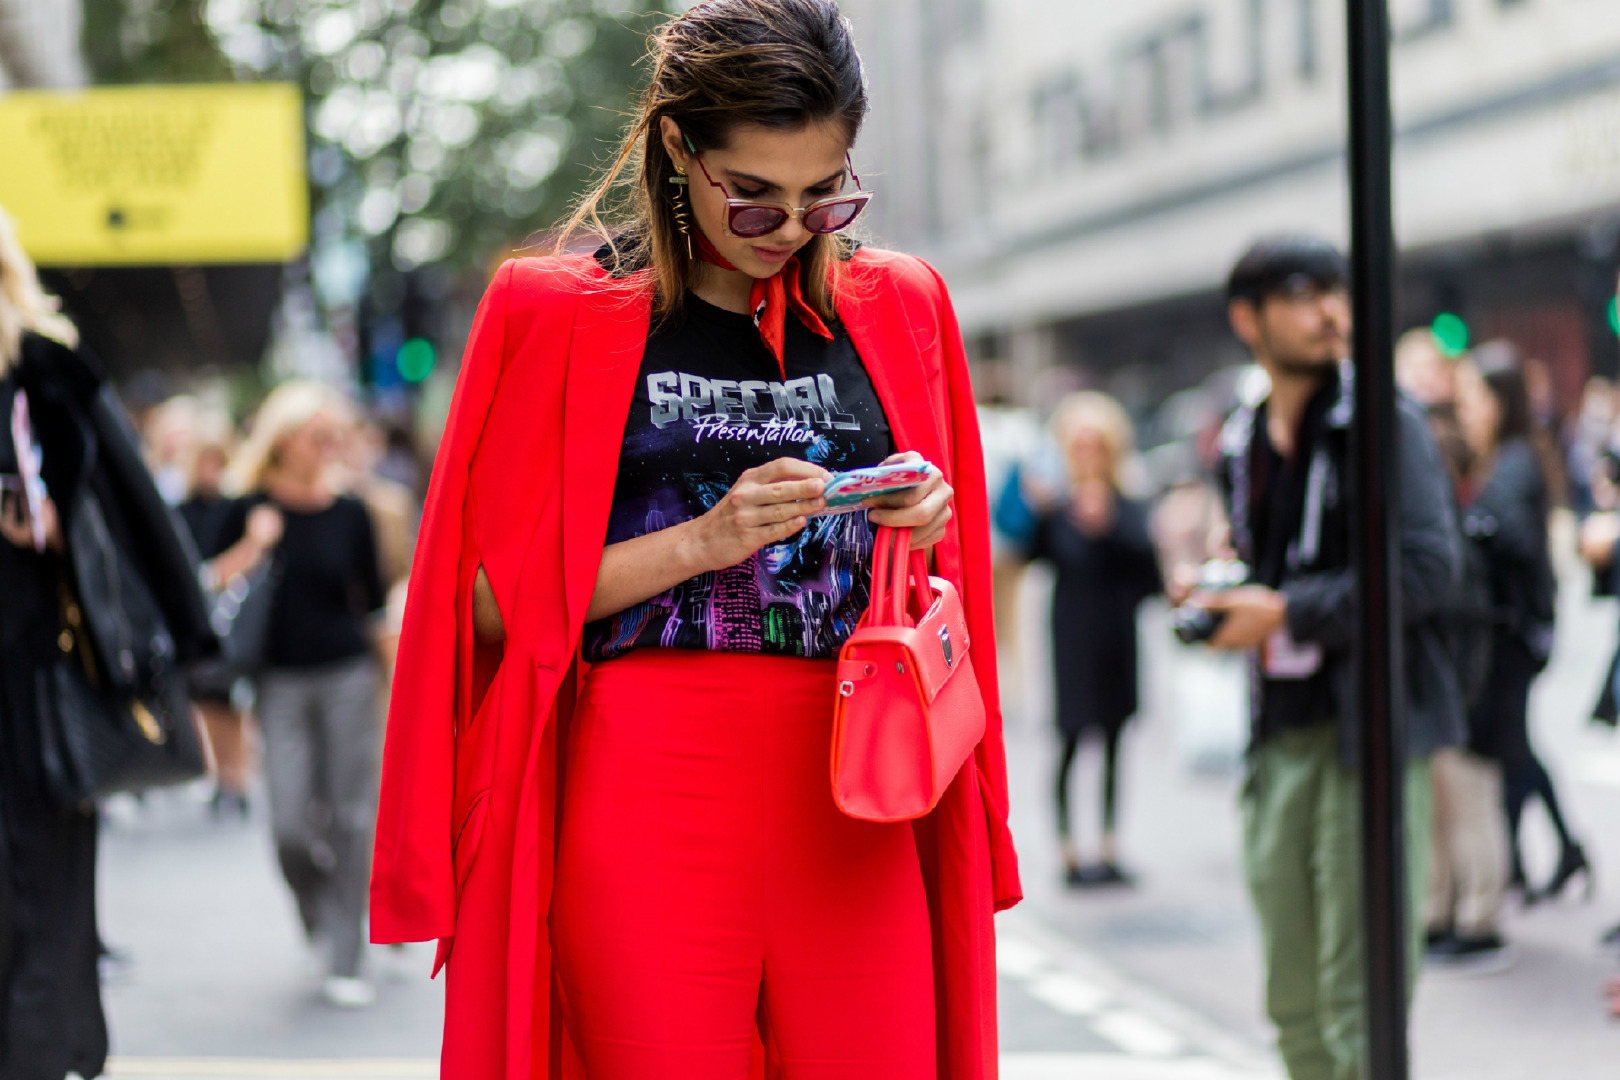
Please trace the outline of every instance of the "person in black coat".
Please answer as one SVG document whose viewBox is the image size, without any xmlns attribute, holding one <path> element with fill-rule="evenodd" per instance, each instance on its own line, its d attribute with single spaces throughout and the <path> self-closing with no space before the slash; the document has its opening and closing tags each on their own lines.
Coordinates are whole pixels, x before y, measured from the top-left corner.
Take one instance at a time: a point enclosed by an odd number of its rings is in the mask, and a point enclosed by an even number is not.
<svg viewBox="0 0 1620 1080">
<path fill-rule="evenodd" d="M 1026 479 L 1026 496 L 1037 510 L 1038 521 L 1028 555 L 1051 563 L 1056 572 L 1051 615 L 1052 652 L 1056 694 L 1056 717 L 1062 743 L 1055 783 L 1058 824 L 1066 883 L 1076 886 L 1128 883 L 1129 877 L 1118 863 L 1116 843 L 1119 749 L 1122 730 L 1138 708 L 1137 610 L 1144 600 L 1162 590 L 1161 573 L 1149 532 L 1147 507 L 1122 495 L 1118 476 L 1133 439 L 1130 421 L 1118 403 L 1103 393 L 1080 392 L 1065 398 L 1054 415 L 1052 428 L 1067 462 L 1070 484 L 1065 492 L 1046 491 L 1033 479 Z M 1092 730 L 1101 736 L 1104 756 L 1101 857 L 1095 865 L 1083 865 L 1073 836 L 1069 800 L 1070 775 L 1082 737 Z"/>
<path fill-rule="evenodd" d="M 1548 487 L 1533 439 L 1533 418 L 1518 351 L 1506 342 L 1489 342 L 1476 349 L 1459 385 L 1459 417 L 1477 461 L 1469 483 L 1476 493 L 1464 506 L 1463 533 L 1483 548 L 1496 622 L 1488 680 L 1469 723 L 1469 749 L 1501 764 L 1510 851 L 1510 886 L 1521 890 L 1527 903 L 1558 895 L 1576 875 L 1585 874 L 1590 892 L 1591 872 L 1584 850 L 1571 834 L 1548 772 L 1531 747 L 1528 728 L 1528 701 L 1531 685 L 1547 664 L 1552 644 L 1556 587 L 1548 541 Z M 1527 882 L 1517 839 L 1523 810 L 1532 795 L 1541 798 L 1560 841 L 1560 858 L 1551 880 L 1539 890 Z"/>
<path fill-rule="evenodd" d="M 77 534 L 74 508 L 93 498 L 108 527 L 100 541 L 122 550 L 162 609 L 160 617 L 181 661 L 205 654 L 213 642 L 190 548 L 152 483 L 127 422 L 94 367 L 74 346 L 77 332 L 42 291 L 5 218 L 0 212 L 0 416 L 0 473 L 5 499 L 0 515 L 0 751 L 0 1080 L 52 1080 L 68 1073 L 96 1077 L 104 1068 L 108 1041 L 99 988 L 95 890 L 97 822 L 93 806 L 65 806 L 50 793 L 40 738 L 50 705 L 38 692 L 59 659 L 63 604 Z M 32 501 L 26 493 L 24 455 L 32 460 L 36 444 L 46 496 Z M 10 420 L 24 401 L 32 436 L 18 447 Z"/>
</svg>

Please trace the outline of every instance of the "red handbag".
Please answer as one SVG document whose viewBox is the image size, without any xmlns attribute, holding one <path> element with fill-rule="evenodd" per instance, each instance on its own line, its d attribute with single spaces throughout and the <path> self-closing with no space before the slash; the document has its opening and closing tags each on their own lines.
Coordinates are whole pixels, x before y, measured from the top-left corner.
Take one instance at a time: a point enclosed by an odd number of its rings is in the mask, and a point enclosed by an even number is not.
<svg viewBox="0 0 1620 1080">
<path fill-rule="evenodd" d="M 849 817 L 880 822 L 909 820 L 931 812 L 985 733 L 986 711 L 973 668 L 964 609 L 954 584 L 928 573 L 926 553 L 909 551 L 910 529 L 879 528 L 876 534 L 871 605 L 839 654 L 830 770 L 834 802 Z"/>
</svg>

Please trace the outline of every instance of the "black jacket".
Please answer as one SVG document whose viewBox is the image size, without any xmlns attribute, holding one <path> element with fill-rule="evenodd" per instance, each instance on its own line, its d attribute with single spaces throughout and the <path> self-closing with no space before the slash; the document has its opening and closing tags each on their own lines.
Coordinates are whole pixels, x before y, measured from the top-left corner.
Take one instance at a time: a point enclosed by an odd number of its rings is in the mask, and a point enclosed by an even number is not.
<svg viewBox="0 0 1620 1080">
<path fill-rule="evenodd" d="M 1116 733 L 1138 710 L 1137 612 L 1144 600 L 1162 591 L 1161 575 L 1150 534 L 1147 507 L 1133 500 L 1116 496 L 1114 521 L 1105 535 L 1088 537 L 1073 523 L 1066 505 L 1040 517 L 1029 556 L 1050 561 L 1056 572 L 1051 611 L 1052 655 L 1056 688 L 1056 717 L 1061 732 L 1072 737 L 1093 726 Z"/>
<path fill-rule="evenodd" d="M 1406 632 L 1403 644 L 1406 705 L 1405 748 L 1410 755 L 1424 755 L 1464 740 L 1464 710 L 1456 673 L 1446 645 L 1445 624 L 1460 567 L 1460 539 L 1452 513 L 1448 478 L 1419 405 L 1404 396 L 1398 402 L 1398 470 L 1401 571 L 1400 606 Z M 1353 765 L 1359 753 L 1360 695 L 1352 655 L 1358 620 L 1357 581 L 1349 559 L 1351 517 L 1349 439 L 1353 394 L 1351 370 L 1347 367 L 1340 373 L 1337 397 L 1309 443 L 1297 449 L 1311 460 L 1312 474 L 1300 534 L 1314 526 L 1319 535 L 1302 545 L 1297 534 L 1293 539 L 1298 558 L 1291 560 L 1279 586 L 1287 600 L 1288 629 L 1295 641 L 1320 646 L 1334 713 L 1339 724 L 1342 759 Z M 1248 466 L 1260 437 L 1254 407 L 1241 407 L 1229 420 L 1222 434 L 1218 475 L 1232 527 L 1234 547 L 1245 561 L 1254 564 L 1254 540 L 1247 530 Z M 1252 702 L 1258 731 L 1259 695 Z M 1257 658 L 1253 685 L 1260 684 Z"/>
<path fill-rule="evenodd" d="M 1549 495 L 1539 456 L 1528 440 L 1510 440 L 1498 448 L 1484 487 L 1462 512 L 1463 531 L 1482 556 L 1475 562 L 1485 582 L 1490 608 L 1491 639 L 1487 652 L 1490 663 L 1483 692 L 1471 710 L 1469 748 L 1510 768 L 1534 760 L 1528 733 L 1527 695 L 1536 675 L 1550 659 L 1555 621 L 1556 578 L 1550 554 L 1547 529 Z"/>
<path fill-rule="evenodd" d="M 157 634 L 172 640 L 171 662 L 185 663 L 217 650 L 198 576 L 198 560 L 188 530 L 158 493 L 142 457 L 137 437 L 110 387 L 86 356 L 38 335 L 25 335 L 17 378 L 29 396 L 35 434 L 42 446 L 44 478 L 62 516 L 90 633 L 106 676 L 121 684 L 149 679 L 148 663 L 133 672 L 109 642 L 123 635 L 147 643 Z M 114 551 L 125 575 L 137 578 L 141 595 L 101 593 L 108 575 L 95 562 L 112 560 Z M 113 623 L 134 624 L 115 631 Z"/>
<path fill-rule="evenodd" d="M 60 583 L 88 576 L 104 583 L 100 591 L 79 596 L 99 661 L 114 677 L 151 678 L 154 655 L 176 663 L 204 652 L 214 644 L 189 544 L 156 491 L 127 423 L 95 369 L 77 352 L 30 334 L 15 368 L 0 379 L 0 402 L 7 423 L 0 427 L 0 471 L 14 471 L 9 419 L 16 390 L 26 393 L 33 431 L 43 451 L 42 475 L 62 517 L 69 558 L 0 543 L 0 1079 L 100 1073 L 108 1048 L 99 991 L 95 896 L 96 821 L 93 813 L 63 807 L 48 791 L 41 747 L 42 687 L 59 661 Z M 121 638 L 130 642 L 130 664 L 122 666 L 111 643 Z"/>
<path fill-rule="evenodd" d="M 1537 451 L 1526 439 L 1516 439 L 1499 446 L 1486 483 L 1462 514 L 1464 533 L 1485 549 L 1492 601 L 1505 628 L 1523 641 L 1537 659 L 1544 661 L 1550 651 L 1556 601 L 1556 578 L 1550 554 L 1547 525 L 1549 510 L 1548 490 Z"/>
</svg>

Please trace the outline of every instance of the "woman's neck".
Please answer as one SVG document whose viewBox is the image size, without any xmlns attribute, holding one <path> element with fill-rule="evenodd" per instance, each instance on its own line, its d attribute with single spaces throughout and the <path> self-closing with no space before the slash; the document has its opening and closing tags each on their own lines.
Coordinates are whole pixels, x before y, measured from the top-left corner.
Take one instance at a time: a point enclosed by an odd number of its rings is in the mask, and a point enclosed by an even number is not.
<svg viewBox="0 0 1620 1080">
<path fill-rule="evenodd" d="M 278 469 L 266 473 L 264 486 L 267 492 L 275 502 L 294 510 L 320 510 L 331 504 L 335 496 L 320 472 L 309 475 L 292 474 Z"/>
<path fill-rule="evenodd" d="M 702 264 L 698 282 L 692 291 L 702 300 L 724 310 L 741 314 L 751 314 L 750 303 L 754 279 L 744 271 L 733 269 L 725 269 L 709 264 Z"/>
</svg>

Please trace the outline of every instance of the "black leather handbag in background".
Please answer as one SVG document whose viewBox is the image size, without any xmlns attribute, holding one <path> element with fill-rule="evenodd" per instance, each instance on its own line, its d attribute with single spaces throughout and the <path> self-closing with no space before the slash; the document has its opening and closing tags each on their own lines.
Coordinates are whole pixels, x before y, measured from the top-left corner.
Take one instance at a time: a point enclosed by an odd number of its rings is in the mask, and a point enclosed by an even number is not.
<svg viewBox="0 0 1620 1080">
<path fill-rule="evenodd" d="M 188 670 L 190 687 L 195 694 L 228 698 L 238 680 L 258 675 L 265 663 L 274 590 L 279 577 L 279 567 L 273 554 L 248 572 L 233 577 L 210 595 L 210 623 L 220 642 L 220 655 L 195 662 Z"/>
<path fill-rule="evenodd" d="M 72 579 L 60 581 L 60 623 L 57 661 L 38 672 L 39 736 L 46 786 L 53 799 L 66 808 L 75 808 L 107 795 L 190 782 L 206 771 L 201 740 L 192 716 L 185 678 L 173 661 L 175 647 L 164 626 L 155 601 L 131 561 L 111 536 L 94 497 L 87 494 L 74 505 L 69 541 Z"/>
</svg>

